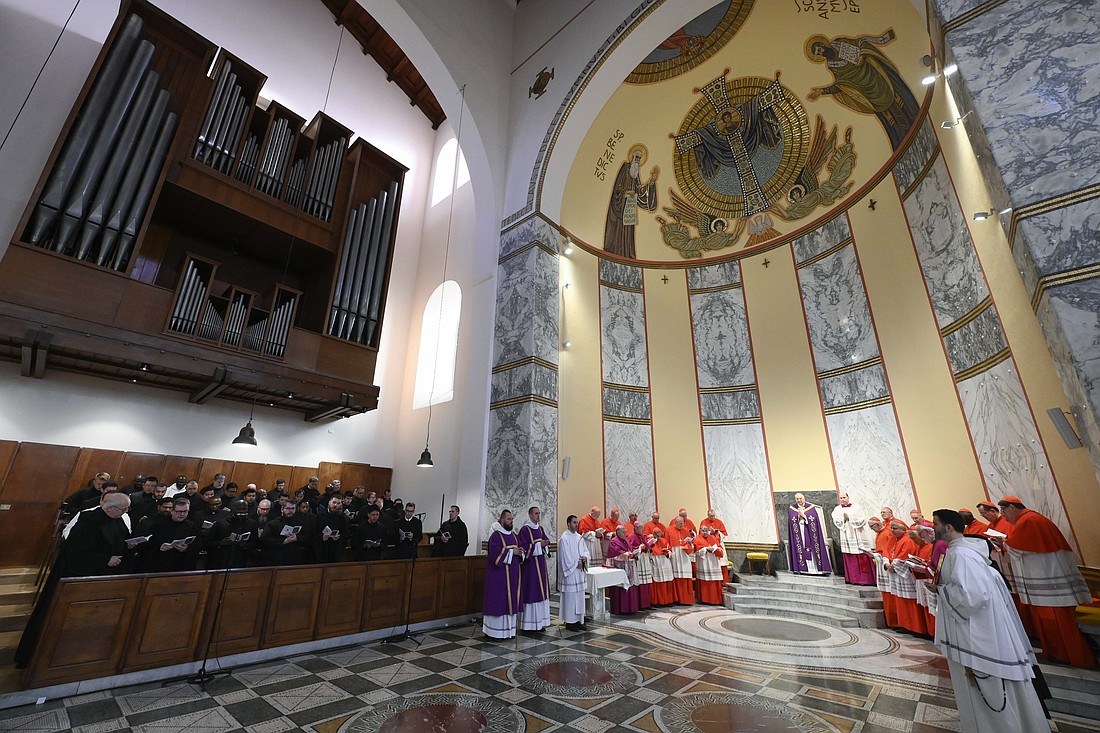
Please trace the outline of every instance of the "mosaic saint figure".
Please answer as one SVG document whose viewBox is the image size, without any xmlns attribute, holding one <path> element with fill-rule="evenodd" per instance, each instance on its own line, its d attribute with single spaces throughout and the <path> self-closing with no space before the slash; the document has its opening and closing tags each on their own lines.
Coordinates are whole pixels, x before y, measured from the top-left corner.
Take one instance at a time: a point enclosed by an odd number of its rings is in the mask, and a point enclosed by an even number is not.
<svg viewBox="0 0 1100 733">
<path fill-rule="evenodd" d="M 635 228 L 638 222 L 638 210 L 656 211 L 658 202 L 656 184 L 660 169 L 656 166 L 652 167 L 648 180 L 641 180 L 641 168 L 647 157 L 647 150 L 644 145 L 636 144 L 629 149 L 626 161 L 622 163 L 614 181 L 606 218 L 604 241 L 605 252 L 635 259 Z"/>
<path fill-rule="evenodd" d="M 895 66 L 878 47 L 894 40 L 897 36 L 891 28 L 880 36 L 838 37 L 830 40 L 820 35 L 810 36 L 805 45 L 807 58 L 816 63 L 825 63 L 835 81 L 830 85 L 812 88 L 806 97 L 812 102 L 824 95 L 831 96 L 839 103 L 860 114 L 874 114 L 881 122 L 894 150 L 898 149 L 919 116 L 919 105 Z"/>
<path fill-rule="evenodd" d="M 813 504 L 806 502 L 804 494 L 798 492 L 795 496 L 795 504 L 790 507 L 788 513 L 788 541 L 790 568 L 793 572 L 808 574 L 829 574 L 832 569 L 825 542 L 824 520 L 820 508 Z"/>
</svg>

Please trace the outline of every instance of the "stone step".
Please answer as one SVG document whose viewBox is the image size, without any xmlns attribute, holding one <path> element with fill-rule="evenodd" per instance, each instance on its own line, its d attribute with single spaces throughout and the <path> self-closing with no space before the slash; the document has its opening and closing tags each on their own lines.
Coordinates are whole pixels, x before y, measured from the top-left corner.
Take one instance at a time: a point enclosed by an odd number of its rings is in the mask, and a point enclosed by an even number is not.
<svg viewBox="0 0 1100 733">
<path fill-rule="evenodd" d="M 33 605 L 29 604 L 11 604 L 0 606 L 0 632 L 22 630 L 25 626 L 33 609 Z"/>
<path fill-rule="evenodd" d="M 789 582 L 812 585 L 832 585 L 843 586 L 847 585 L 843 576 L 829 575 L 808 575 L 791 573 L 786 571 L 778 571 L 773 576 L 746 574 L 738 574 L 738 578 L 745 582 L 760 582 L 764 583 L 775 582 Z"/>
<path fill-rule="evenodd" d="M 22 631 L 6 631 L 0 633 L 0 665 L 6 665 L 13 662 L 16 649 L 22 635 Z"/>
<path fill-rule="evenodd" d="M 735 610 L 740 610 L 747 605 L 756 608 L 764 608 L 773 609 L 779 612 L 787 610 L 794 612 L 803 611 L 843 616 L 855 620 L 860 627 L 867 628 L 882 628 L 885 624 L 884 612 L 880 609 L 857 608 L 837 605 L 832 603 L 801 600 L 735 596 L 733 601 Z"/>
<path fill-rule="evenodd" d="M 808 621 L 840 628 L 858 628 L 860 624 L 859 620 L 850 616 L 804 609 L 780 608 L 764 606 L 751 602 L 734 601 L 734 610 L 747 614 Z"/>
<path fill-rule="evenodd" d="M 871 586 L 859 586 L 851 585 L 841 582 L 835 584 L 824 579 L 813 579 L 817 582 L 809 582 L 795 579 L 790 576 L 785 576 L 775 579 L 764 579 L 759 577 L 747 579 L 741 575 L 741 584 L 747 587 L 773 587 L 802 590 L 811 589 L 835 591 L 844 591 L 870 598 L 882 596 L 877 587 Z"/>
<path fill-rule="evenodd" d="M 1100 696 L 1090 693 L 1051 687 L 1052 698 L 1046 701 L 1047 706 L 1050 711 L 1071 715 L 1091 720 L 1100 720 Z"/>
<path fill-rule="evenodd" d="M 1100 671 L 1092 670 L 1084 670 L 1068 667 L 1045 664 L 1042 667 L 1044 678 L 1051 690 L 1058 689 L 1087 693 L 1100 698 Z"/>
<path fill-rule="evenodd" d="M 33 584 L 37 578 L 38 572 L 37 568 L 14 567 L 8 568 L 0 568 L 0 586 L 15 584 Z"/>
<path fill-rule="evenodd" d="M 846 607 L 859 608 L 882 609 L 884 604 L 880 596 L 868 598 L 853 594 L 843 593 L 831 593 L 825 589 L 818 591 L 810 591 L 798 589 L 778 588 L 752 587 L 739 589 L 737 595 L 746 599 L 765 598 L 785 599 L 794 602 L 801 600 L 809 600 L 820 603 L 841 605 Z"/>
</svg>

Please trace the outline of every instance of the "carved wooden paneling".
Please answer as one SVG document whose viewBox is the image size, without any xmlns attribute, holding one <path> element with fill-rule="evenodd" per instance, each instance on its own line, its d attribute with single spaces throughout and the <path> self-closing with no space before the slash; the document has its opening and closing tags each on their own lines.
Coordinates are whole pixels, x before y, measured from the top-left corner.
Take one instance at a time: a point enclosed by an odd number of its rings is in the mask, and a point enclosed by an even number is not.
<svg viewBox="0 0 1100 733">
<path fill-rule="evenodd" d="M 363 463 L 345 462 L 340 465 L 339 474 L 344 490 L 348 491 L 353 490 L 360 485 L 364 486 L 369 492 L 369 477 L 370 465 Z"/>
<path fill-rule="evenodd" d="M 380 497 L 386 489 L 390 488 L 392 476 L 392 468 L 387 468 L 371 466 L 369 470 L 368 491 L 375 491 Z"/>
<path fill-rule="evenodd" d="M 367 569 L 365 563 L 327 565 L 324 569 L 315 638 L 322 638 L 357 633 L 360 627 L 366 590 Z"/>
<path fill-rule="evenodd" d="M 415 623 L 431 619 L 436 615 L 439 601 L 441 563 L 441 559 L 422 559 L 417 561 L 415 571 L 411 576 L 412 587 L 410 597 L 410 621 Z"/>
<path fill-rule="evenodd" d="M 437 612 L 444 617 L 461 615 L 465 613 L 468 603 L 467 595 L 470 578 L 470 562 L 457 563 L 444 561 L 440 563 L 439 577 L 439 590 L 437 606 Z"/>
<path fill-rule="evenodd" d="M 141 602 L 134 619 L 130 634 L 131 641 L 121 671 L 126 672 L 190 662 L 201 653 L 200 642 L 202 631 L 203 612 L 207 606 L 212 577 L 222 577 L 203 574 L 147 576 L 141 592 Z"/>
<path fill-rule="evenodd" d="M 24 681 L 29 688 L 115 674 L 124 654 L 129 636 L 130 622 L 139 598 L 142 581 L 139 577 L 92 581 L 62 582 L 57 589 L 51 613 Z"/>
<path fill-rule="evenodd" d="M 220 611 L 217 615 L 211 647 L 211 657 L 215 657 L 259 650 L 266 622 L 274 570 L 264 569 L 230 570 Z M 215 614 L 226 577 L 225 573 L 218 573 L 213 580 L 206 615 L 208 627 L 215 623 Z"/>
<path fill-rule="evenodd" d="M 91 474 L 69 488 L 70 476 L 81 450 L 75 447 L 23 442 L 19 445 L 12 462 L 0 496 L 5 502 L 15 504 L 22 501 L 47 502 L 57 507 L 66 496 L 91 478 Z"/>
<path fill-rule="evenodd" d="M 63 499 L 77 489 L 85 486 L 96 473 L 103 472 L 109 473 L 113 480 L 117 480 L 124 455 L 124 451 L 87 448 L 81 448 L 76 462 L 67 478 L 67 489 L 60 492 L 58 499 Z M 29 445 L 25 442 L 23 446 Z"/>
<path fill-rule="evenodd" d="M 409 566 L 405 561 L 380 561 L 368 563 L 367 590 L 362 631 L 393 626 L 404 622 L 403 608 L 407 592 L 406 582 Z"/>
<path fill-rule="evenodd" d="M 266 488 L 261 482 L 265 468 L 265 464 L 252 462 L 244 462 L 238 461 L 234 467 L 234 471 L 229 480 L 237 482 L 242 490 L 248 483 L 256 483 L 257 487 Z"/>
<path fill-rule="evenodd" d="M 172 483 L 176 474 L 166 481 L 163 475 L 166 460 L 166 456 L 159 454 L 127 452 L 122 459 L 118 475 L 116 479 L 120 485 L 124 487 L 132 482 L 138 476 L 154 476 L 167 484 Z"/>
<path fill-rule="evenodd" d="M 316 467 L 302 466 L 293 466 L 288 486 L 289 490 L 293 491 L 306 485 L 309 478 L 318 475 L 318 471 Z M 318 485 L 318 490 L 323 492 L 324 488 L 324 484 Z"/>
<path fill-rule="evenodd" d="M 292 476 L 293 466 L 278 464 L 265 464 L 259 484 L 259 487 L 269 491 L 273 489 L 277 480 L 284 479 L 289 483 Z"/>
<path fill-rule="evenodd" d="M 221 459 L 207 458 L 203 458 L 196 480 L 198 480 L 200 488 L 208 485 L 212 483 L 214 476 L 218 473 L 224 473 L 228 478 L 232 476 L 235 465 L 235 461 Z"/>
<path fill-rule="evenodd" d="M 197 479 L 201 467 L 202 459 L 197 457 L 189 457 L 168 455 L 165 460 L 165 464 L 162 470 L 164 475 L 158 476 L 167 484 L 173 483 L 177 475 L 185 475 L 189 479 Z"/>
<path fill-rule="evenodd" d="M 287 645 L 311 640 L 316 622 L 323 568 L 318 565 L 299 568 L 278 568 L 272 581 L 268 615 L 263 642 L 264 647 Z"/>
</svg>

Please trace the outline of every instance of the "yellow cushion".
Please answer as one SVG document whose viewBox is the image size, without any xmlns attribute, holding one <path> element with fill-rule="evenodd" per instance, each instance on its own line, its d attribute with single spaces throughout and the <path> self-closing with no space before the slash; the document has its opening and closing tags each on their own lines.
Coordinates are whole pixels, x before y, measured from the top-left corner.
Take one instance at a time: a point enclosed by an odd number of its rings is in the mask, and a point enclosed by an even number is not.
<svg viewBox="0 0 1100 733">
<path fill-rule="evenodd" d="M 747 552 L 745 557 L 749 560 L 768 560 L 769 558 L 768 553 L 762 552 Z"/>
</svg>

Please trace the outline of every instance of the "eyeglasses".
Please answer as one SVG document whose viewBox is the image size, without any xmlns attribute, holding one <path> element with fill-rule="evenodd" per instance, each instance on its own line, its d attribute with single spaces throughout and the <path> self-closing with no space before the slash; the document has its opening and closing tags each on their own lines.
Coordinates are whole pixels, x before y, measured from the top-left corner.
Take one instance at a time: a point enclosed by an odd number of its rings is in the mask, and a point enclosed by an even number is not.
<svg viewBox="0 0 1100 733">
<path fill-rule="evenodd" d="M 189 509 L 183 508 L 185 509 L 172 509 L 171 512 L 174 513 L 182 513 L 184 514 L 189 513 Z"/>
</svg>

